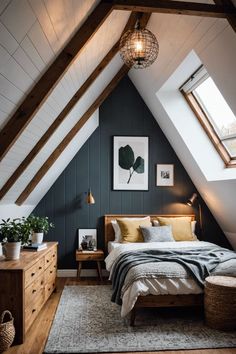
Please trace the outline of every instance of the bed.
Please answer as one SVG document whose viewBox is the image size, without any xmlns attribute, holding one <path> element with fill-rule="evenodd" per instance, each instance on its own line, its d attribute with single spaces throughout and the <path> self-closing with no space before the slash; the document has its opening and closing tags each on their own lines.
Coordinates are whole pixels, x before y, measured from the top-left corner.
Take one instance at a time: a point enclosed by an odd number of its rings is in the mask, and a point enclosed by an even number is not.
<svg viewBox="0 0 236 354">
<path fill-rule="evenodd" d="M 188 275 L 181 276 L 181 278 L 175 277 L 168 279 L 139 279 L 133 282 L 131 286 L 127 286 L 122 295 L 122 299 L 121 316 L 124 317 L 130 312 L 130 323 L 133 327 L 135 320 L 136 312 L 138 308 L 145 307 L 168 307 L 191 306 L 203 306 L 203 289 Z M 108 255 L 106 258 L 106 266 L 108 271 L 112 271 L 112 267 L 115 262 L 115 260 L 130 250 L 144 250 L 163 247 L 163 249 L 167 247 L 186 249 L 190 247 L 209 247 L 210 243 L 198 241 L 174 242 L 171 244 L 163 242 L 162 243 L 136 244 L 120 244 L 114 243 L 115 234 L 111 222 L 112 220 L 120 218 L 139 218 L 147 216 L 145 215 L 104 215 L 105 245 Z M 149 215 L 152 222 L 158 217 L 181 217 L 187 215 Z M 192 221 L 196 220 L 194 215 L 189 215 Z M 169 262 L 163 262 L 163 264 L 167 265 Z M 183 269 L 179 269 L 180 275 Z M 133 268 L 140 268 L 138 266 Z"/>
</svg>

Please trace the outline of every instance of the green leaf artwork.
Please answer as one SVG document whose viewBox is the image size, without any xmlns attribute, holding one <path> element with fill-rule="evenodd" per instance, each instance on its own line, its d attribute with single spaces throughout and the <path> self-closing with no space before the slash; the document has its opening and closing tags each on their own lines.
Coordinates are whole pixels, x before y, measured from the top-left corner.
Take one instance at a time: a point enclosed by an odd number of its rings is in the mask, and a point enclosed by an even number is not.
<svg viewBox="0 0 236 354">
<path fill-rule="evenodd" d="M 127 184 L 129 184 L 134 172 L 140 174 L 144 173 L 144 159 L 140 156 L 139 156 L 135 159 L 134 153 L 133 150 L 130 145 L 125 145 L 127 146 L 121 147 L 119 149 L 119 165 L 122 169 L 129 170 L 129 177 L 127 181 Z"/>
</svg>

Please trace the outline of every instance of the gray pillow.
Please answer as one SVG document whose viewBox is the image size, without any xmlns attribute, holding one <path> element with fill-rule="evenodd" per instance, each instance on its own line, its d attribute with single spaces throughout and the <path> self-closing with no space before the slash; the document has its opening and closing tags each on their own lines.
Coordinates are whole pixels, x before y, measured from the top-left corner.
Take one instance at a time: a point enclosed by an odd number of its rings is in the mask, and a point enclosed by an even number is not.
<svg viewBox="0 0 236 354">
<path fill-rule="evenodd" d="M 172 233 L 172 229 L 171 225 L 165 225 L 167 226 L 162 226 L 148 227 L 140 226 L 141 231 L 144 239 L 144 242 L 174 242 L 175 240 Z"/>
</svg>

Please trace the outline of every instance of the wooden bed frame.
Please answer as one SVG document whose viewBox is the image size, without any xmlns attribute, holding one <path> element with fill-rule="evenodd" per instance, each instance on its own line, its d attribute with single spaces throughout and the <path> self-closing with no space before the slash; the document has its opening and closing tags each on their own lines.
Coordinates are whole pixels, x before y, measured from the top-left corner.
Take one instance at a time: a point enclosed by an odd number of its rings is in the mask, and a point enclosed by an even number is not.
<svg viewBox="0 0 236 354">
<path fill-rule="evenodd" d="M 187 295 L 155 295 L 139 296 L 131 312 L 130 323 L 131 326 L 134 326 L 135 319 L 136 315 L 136 311 L 138 308 L 151 307 L 151 308 L 158 307 L 182 307 L 199 306 L 203 306 L 203 294 L 191 294 Z M 196 216 L 192 214 L 184 215 L 159 215 L 161 214 L 155 215 L 122 215 L 114 214 L 112 215 L 105 215 L 104 218 L 105 243 L 105 248 L 107 253 L 108 241 L 114 241 L 114 237 L 115 237 L 113 228 L 111 222 L 111 220 L 118 218 L 126 217 L 130 218 L 135 217 L 140 217 L 150 216 L 151 220 L 153 220 L 160 216 L 161 217 L 173 217 L 190 216 L 194 222 Z"/>
</svg>

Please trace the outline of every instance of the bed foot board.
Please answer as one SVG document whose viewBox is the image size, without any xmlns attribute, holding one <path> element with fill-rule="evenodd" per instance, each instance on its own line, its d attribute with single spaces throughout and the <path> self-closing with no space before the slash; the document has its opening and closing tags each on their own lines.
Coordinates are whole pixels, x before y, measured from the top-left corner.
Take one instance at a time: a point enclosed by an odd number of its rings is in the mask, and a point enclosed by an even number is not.
<svg viewBox="0 0 236 354">
<path fill-rule="evenodd" d="M 134 306 L 133 309 L 131 311 L 130 322 L 130 326 L 132 326 L 133 328 L 135 321 L 136 313 L 136 309 Z"/>
</svg>

